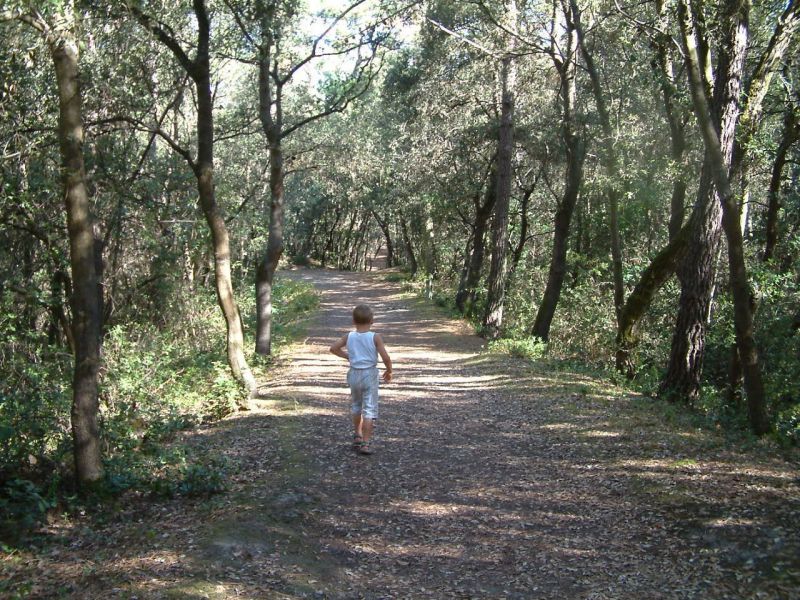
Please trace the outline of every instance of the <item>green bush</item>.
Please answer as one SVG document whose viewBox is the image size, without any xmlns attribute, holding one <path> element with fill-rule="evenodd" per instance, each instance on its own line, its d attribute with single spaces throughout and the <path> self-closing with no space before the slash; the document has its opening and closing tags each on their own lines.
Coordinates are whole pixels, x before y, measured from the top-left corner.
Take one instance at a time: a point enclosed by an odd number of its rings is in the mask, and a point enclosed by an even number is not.
<svg viewBox="0 0 800 600">
<path fill-rule="evenodd" d="M 529 360 L 535 360 L 544 357 L 547 352 L 548 345 L 539 338 L 532 337 L 520 339 L 506 338 L 491 341 L 488 345 L 489 352 L 505 354 Z"/>
<path fill-rule="evenodd" d="M 384 275 L 383 279 L 387 282 L 398 283 L 403 282 L 407 282 L 411 280 L 410 274 L 406 272 L 398 271 L 400 272 L 391 272 Z"/>
<path fill-rule="evenodd" d="M 7 540 L 15 540 L 20 533 L 37 525 L 44 519 L 47 510 L 52 507 L 52 502 L 45 499 L 35 484 L 30 481 L 22 479 L 13 479 L 0 486 L 0 539 Z"/>
<path fill-rule="evenodd" d="M 225 356 L 225 325 L 212 290 L 186 298 L 155 324 L 135 322 L 110 327 L 104 341 L 104 361 L 100 391 L 100 426 L 106 475 L 105 490 L 114 494 L 133 488 L 163 496 L 212 494 L 225 489 L 225 465 L 188 449 L 176 434 L 199 424 L 217 420 L 231 413 L 246 392 L 232 377 Z M 72 357 L 61 349 L 50 347 L 42 334 L 21 334 L 12 315 L 4 320 L 0 311 L 0 333 L 6 334 L 0 348 L 0 514 L 23 531 L 39 522 L 47 507 L 55 505 L 61 483 L 72 482 L 72 462 L 70 424 Z M 274 351 L 298 333 L 301 320 L 318 305 L 317 295 L 309 284 L 279 279 L 274 286 Z M 241 299 L 240 310 L 252 320 L 254 302 L 251 293 Z M 251 340 L 245 340 L 248 351 L 252 348 Z"/>
</svg>

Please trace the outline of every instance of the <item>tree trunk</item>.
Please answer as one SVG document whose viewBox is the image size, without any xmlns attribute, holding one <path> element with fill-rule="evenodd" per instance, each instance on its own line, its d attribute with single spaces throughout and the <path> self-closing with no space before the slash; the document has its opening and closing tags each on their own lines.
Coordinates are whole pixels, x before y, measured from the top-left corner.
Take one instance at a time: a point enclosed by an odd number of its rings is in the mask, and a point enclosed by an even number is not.
<svg viewBox="0 0 800 600">
<path fill-rule="evenodd" d="M 760 435 L 769 431 L 770 427 L 766 411 L 766 404 L 757 351 L 753 333 L 753 301 L 745 264 L 738 206 L 731 189 L 728 170 L 733 144 L 734 125 L 729 132 L 724 126 L 718 134 L 709 105 L 697 55 L 697 47 L 690 24 L 686 0 L 680 0 L 679 7 L 682 36 L 685 49 L 690 90 L 697 119 L 701 131 L 722 207 L 722 225 L 727 239 L 730 276 L 734 305 L 734 319 L 738 352 L 744 377 L 750 424 L 754 433 Z M 731 52 L 729 80 L 726 86 L 730 100 L 729 105 L 735 104 L 739 89 L 737 79 L 742 71 L 746 47 L 749 3 L 745 0 L 736 0 L 728 3 L 730 26 L 732 35 Z"/>
<path fill-rule="evenodd" d="M 282 144 L 282 90 L 279 83 L 273 92 L 272 56 L 275 3 L 269 3 L 265 6 L 263 2 L 256 2 L 256 11 L 260 22 L 262 39 L 259 54 L 259 115 L 263 132 L 268 142 L 270 174 L 270 205 L 268 238 L 266 251 L 258 267 L 256 275 L 256 313 L 257 325 L 255 350 L 257 354 L 266 355 L 271 354 L 272 313 L 272 291 L 274 279 L 284 248 L 283 233 L 284 201 L 284 174 Z"/>
<path fill-rule="evenodd" d="M 714 166 L 707 147 L 692 219 L 694 228 L 687 251 L 677 269 L 678 278 L 681 284 L 681 293 L 667 371 L 661 383 L 661 393 L 666 396 L 683 399 L 690 403 L 695 401 L 700 391 L 706 329 L 709 320 L 721 237 L 721 205 L 714 184 Z M 734 26 L 733 17 L 729 15 L 725 35 L 720 44 L 717 78 L 714 84 L 714 105 L 710 108 L 714 124 L 722 133 L 726 164 L 730 164 L 736 123 L 740 112 L 739 100 L 746 45 L 746 27 L 742 22 Z M 735 8 L 727 7 L 732 14 L 736 12 Z"/>
<path fill-rule="evenodd" d="M 280 142 L 272 144 L 269 151 L 270 169 L 270 200 L 269 229 L 267 247 L 265 254 L 257 269 L 256 282 L 256 308 L 257 312 L 256 353 L 263 355 L 271 355 L 272 309 L 272 291 L 274 279 L 284 247 L 283 236 L 284 201 L 283 168 L 283 158 Z"/>
<path fill-rule="evenodd" d="M 513 174 L 512 170 L 513 150 L 513 120 L 515 73 L 512 56 L 505 56 L 501 62 L 501 82 L 502 86 L 499 137 L 498 142 L 496 196 L 492 229 L 492 251 L 490 271 L 487 283 L 487 301 L 483 321 L 486 335 L 491 338 L 499 337 L 503 322 L 508 237 L 508 216 Z"/>
<path fill-rule="evenodd" d="M 588 72 L 600 122 L 603 132 L 603 155 L 602 162 L 606 171 L 607 183 L 605 193 L 608 209 L 612 262 L 612 274 L 615 312 L 618 323 L 623 307 L 625 298 L 622 271 L 622 247 L 619 226 L 619 200 L 622 194 L 615 181 L 619 176 L 619 164 L 609 112 L 605 100 L 599 75 L 594 62 L 594 57 L 586 45 L 585 34 L 581 24 L 581 15 L 576 0 L 569 0 L 570 11 L 564 10 L 576 32 L 581 52 Z"/>
<path fill-rule="evenodd" d="M 197 117 L 198 153 L 195 170 L 198 183 L 199 202 L 211 232 L 214 255 L 215 282 L 218 301 L 226 322 L 228 361 L 235 379 L 243 383 L 251 394 L 255 392 L 256 383 L 244 354 L 244 338 L 241 317 L 235 299 L 231 275 L 231 257 L 229 235 L 224 219 L 216 202 L 213 169 L 214 130 L 213 125 L 213 101 L 210 80 L 210 62 L 209 58 L 210 24 L 203 0 L 193 0 L 198 23 L 198 46 L 193 77 L 197 92 Z M 241 408 L 248 408 L 250 404 L 244 403 Z"/>
<path fill-rule="evenodd" d="M 666 117 L 670 132 L 671 156 L 673 167 L 677 172 L 674 180 L 670 203 L 669 240 L 673 240 L 681 230 L 685 214 L 685 199 L 687 186 L 686 179 L 686 163 L 684 157 L 686 146 L 684 124 L 675 102 L 676 83 L 670 49 L 672 45 L 672 39 L 667 32 L 669 27 L 669 21 L 664 0 L 657 0 L 657 9 L 659 13 L 659 20 L 660 32 L 656 36 L 653 42 L 655 57 L 652 66 L 660 85 Z"/>
<path fill-rule="evenodd" d="M 559 203 L 555 216 L 554 226 L 553 247 L 547 282 L 531 333 L 542 340 L 547 341 L 566 272 L 566 259 L 570 224 L 582 184 L 585 149 L 576 113 L 577 95 L 576 82 L 578 38 L 573 20 L 566 19 L 567 28 L 563 59 L 556 60 L 556 67 L 559 73 L 563 112 L 562 119 L 562 135 L 565 145 L 566 159 L 565 184 L 564 195 Z"/>
<path fill-rule="evenodd" d="M 488 183 L 483 203 L 476 200 L 475 207 L 475 219 L 473 229 L 473 242 L 464 283 L 458 290 L 455 301 L 457 307 L 462 314 L 470 313 L 475 303 L 477 288 L 480 280 L 485 251 L 485 235 L 489 219 L 492 213 L 496 199 L 496 171 L 493 167 L 488 178 Z"/>
<path fill-rule="evenodd" d="M 417 273 L 418 269 L 418 265 L 411 240 L 409 235 L 407 223 L 401 211 L 400 218 L 401 230 L 405 248 L 411 271 L 412 278 Z"/>
<path fill-rule="evenodd" d="M 213 118 L 210 80 L 207 73 L 196 80 L 198 97 L 198 150 L 197 173 L 199 201 L 211 233 L 214 256 L 215 283 L 218 301 L 226 322 L 227 334 L 227 352 L 229 365 L 235 378 L 244 384 L 247 390 L 252 394 L 256 388 L 256 382 L 244 355 L 244 338 L 241 318 L 234 294 L 231 273 L 231 259 L 229 235 L 223 218 L 216 203 L 215 190 L 213 178 Z M 240 408 L 249 408 L 245 402 Z"/>
<path fill-rule="evenodd" d="M 773 164 L 768 191 L 768 203 L 765 230 L 765 245 L 762 259 L 765 263 L 773 258 L 779 237 L 778 226 L 778 219 L 782 205 L 782 184 L 783 170 L 786 164 L 790 148 L 800 138 L 800 127 L 798 123 L 797 115 L 793 107 L 787 107 L 785 115 L 781 140 Z"/>
<path fill-rule="evenodd" d="M 191 166 L 197 180 L 199 204 L 211 233 L 214 262 L 215 283 L 218 302 L 225 318 L 227 333 L 226 338 L 228 362 L 233 375 L 252 395 L 256 389 L 256 383 L 244 354 L 244 338 L 241 318 L 234 294 L 231 273 L 231 257 L 229 236 L 226 224 L 216 202 L 213 174 L 214 129 L 213 122 L 213 102 L 210 79 L 210 21 L 204 0 L 193 0 L 193 8 L 197 21 L 197 51 L 194 60 L 190 60 L 168 28 L 163 28 L 132 5 L 130 9 L 142 26 L 152 32 L 156 38 L 170 49 L 194 82 L 197 95 L 197 158 L 194 162 L 187 151 L 181 152 Z M 240 408 L 248 408 L 250 404 L 244 403 Z"/>
<path fill-rule="evenodd" d="M 512 251 L 510 264 L 506 281 L 506 294 L 507 294 L 515 277 L 517 269 L 525 248 L 528 239 L 529 221 L 528 212 L 531 196 L 533 195 L 534 187 L 525 191 L 520 207 L 520 231 L 517 243 Z"/>
<path fill-rule="evenodd" d="M 78 68 L 78 46 L 73 38 L 50 39 L 50 52 L 54 63 L 59 97 L 59 126 L 58 133 L 62 167 L 62 176 L 67 217 L 73 287 L 71 300 L 73 337 L 75 345 L 75 356 L 71 418 L 76 475 L 79 485 L 86 486 L 96 483 L 103 477 L 98 421 L 98 379 L 100 364 L 101 308 L 98 301 L 98 279 L 96 271 L 93 226 L 83 156 L 83 127 Z"/>
<path fill-rule="evenodd" d="M 633 290 L 628 296 L 619 319 L 616 342 L 616 369 L 630 378 L 634 377 L 635 372 L 631 353 L 636 344 L 635 327 L 649 308 L 656 293 L 671 278 L 675 271 L 677 263 L 681 260 L 687 248 L 687 242 L 690 235 L 694 230 L 693 224 L 689 222 L 684 225 L 665 248 L 653 259 L 642 274 Z"/>
<path fill-rule="evenodd" d="M 322 268 L 326 266 L 327 253 L 331 250 L 335 234 L 337 230 L 342 213 L 341 208 L 337 205 L 335 209 L 335 219 L 328 236 L 324 247 L 323 248 L 321 258 L 321 262 Z"/>
<path fill-rule="evenodd" d="M 386 241 L 387 253 L 387 267 L 390 268 L 394 265 L 394 250 L 388 220 L 382 220 L 377 212 L 373 210 L 372 213 L 382 232 Z"/>
</svg>

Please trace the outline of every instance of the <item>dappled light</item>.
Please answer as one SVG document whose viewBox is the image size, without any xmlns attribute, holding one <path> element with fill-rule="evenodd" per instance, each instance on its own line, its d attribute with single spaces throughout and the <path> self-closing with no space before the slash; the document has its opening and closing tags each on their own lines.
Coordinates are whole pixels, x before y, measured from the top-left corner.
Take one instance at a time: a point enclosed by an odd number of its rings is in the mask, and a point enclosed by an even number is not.
<svg viewBox="0 0 800 600">
<path fill-rule="evenodd" d="M 750 456 L 727 449 L 714 431 L 679 425 L 663 429 L 658 405 L 584 375 L 544 371 L 534 362 L 489 353 L 463 322 L 451 320 L 376 276 L 296 269 L 280 276 L 315 282 L 322 299 L 319 315 L 309 323 L 306 337 L 280 357 L 251 410 L 185 434 L 190 447 L 216 453 L 226 461 L 231 484 L 228 493 L 197 502 L 130 504 L 95 532 L 60 529 L 71 550 L 51 553 L 39 566 L 79 589 L 118 589 L 141 598 L 307 597 L 351 598 L 374 597 L 652 597 L 652 592 L 705 597 L 735 595 L 742 585 L 771 585 L 773 570 L 797 568 L 798 477 L 794 469 L 776 459 Z M 351 450 L 346 362 L 327 351 L 329 346 L 351 328 L 350 310 L 363 301 L 375 308 L 375 329 L 383 334 L 394 364 L 395 380 L 382 386 L 374 456 L 359 456 Z M 137 544 L 113 542 L 132 534 Z"/>
</svg>

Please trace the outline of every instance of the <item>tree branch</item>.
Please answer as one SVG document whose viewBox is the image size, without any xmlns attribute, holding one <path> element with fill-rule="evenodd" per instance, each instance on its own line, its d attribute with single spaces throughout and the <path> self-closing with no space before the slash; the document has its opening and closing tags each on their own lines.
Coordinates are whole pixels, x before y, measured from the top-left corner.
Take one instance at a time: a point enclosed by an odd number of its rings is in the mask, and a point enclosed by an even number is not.
<svg viewBox="0 0 800 600">
<path fill-rule="evenodd" d="M 312 45 L 311 52 L 292 67 L 280 81 L 281 85 L 287 83 L 298 70 L 315 58 L 319 56 L 317 53 L 317 49 L 320 43 L 341 20 L 350 12 L 367 0 L 356 0 L 337 16 L 334 19 L 329 25 L 314 41 Z"/>
<path fill-rule="evenodd" d="M 148 15 L 144 13 L 135 6 L 128 4 L 128 9 L 133 15 L 143 28 L 151 32 L 158 40 L 169 48 L 185 70 L 194 78 L 195 62 L 190 59 L 177 40 L 172 30 L 166 25 L 157 21 Z"/>
</svg>

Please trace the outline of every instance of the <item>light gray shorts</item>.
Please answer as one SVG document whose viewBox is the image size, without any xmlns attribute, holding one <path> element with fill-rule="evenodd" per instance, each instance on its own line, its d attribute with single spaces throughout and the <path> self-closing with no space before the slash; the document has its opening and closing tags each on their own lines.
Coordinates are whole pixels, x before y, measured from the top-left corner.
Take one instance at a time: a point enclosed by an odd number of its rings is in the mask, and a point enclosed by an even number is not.
<svg viewBox="0 0 800 600">
<path fill-rule="evenodd" d="M 350 368 L 347 377 L 347 381 L 351 391 L 351 414 L 361 414 L 364 418 L 375 419 L 378 417 L 378 395 L 379 386 L 378 382 L 379 374 L 377 367 L 362 369 Z"/>
</svg>

